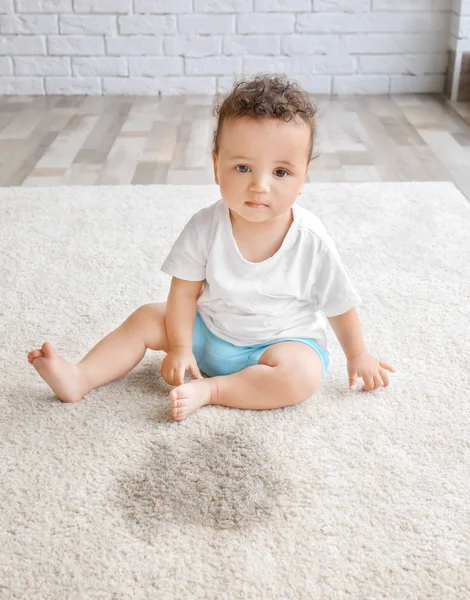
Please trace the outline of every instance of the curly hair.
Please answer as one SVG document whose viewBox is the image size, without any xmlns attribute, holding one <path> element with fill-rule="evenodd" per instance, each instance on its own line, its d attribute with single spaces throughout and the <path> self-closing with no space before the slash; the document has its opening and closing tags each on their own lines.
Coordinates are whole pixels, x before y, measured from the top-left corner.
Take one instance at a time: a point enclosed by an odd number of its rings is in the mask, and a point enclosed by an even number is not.
<svg viewBox="0 0 470 600">
<path fill-rule="evenodd" d="M 215 105 L 213 113 L 216 118 L 216 125 L 213 137 L 213 152 L 218 155 L 221 127 L 226 120 L 247 116 L 255 118 L 275 118 L 287 121 L 300 117 L 310 128 L 310 141 L 307 158 L 311 159 L 316 128 L 314 118 L 317 110 L 308 93 L 303 90 L 297 82 L 289 80 L 285 75 L 275 74 L 259 74 L 252 78 L 247 78 L 243 76 L 236 81 L 232 89 L 222 102 Z"/>
</svg>

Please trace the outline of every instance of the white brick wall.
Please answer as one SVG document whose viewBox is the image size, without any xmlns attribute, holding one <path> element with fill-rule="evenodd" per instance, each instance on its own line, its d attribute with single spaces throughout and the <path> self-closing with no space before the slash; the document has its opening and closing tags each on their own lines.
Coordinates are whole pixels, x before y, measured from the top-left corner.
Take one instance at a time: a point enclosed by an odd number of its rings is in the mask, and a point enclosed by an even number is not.
<svg viewBox="0 0 470 600">
<path fill-rule="evenodd" d="M 468 46 L 470 42 L 470 0 L 462 0 L 461 5 L 459 22 L 459 37 L 466 41 Z"/>
<path fill-rule="evenodd" d="M 224 92 L 230 88 L 234 75 L 271 71 L 284 72 L 315 93 L 439 92 L 443 90 L 448 47 L 455 49 L 463 42 L 470 44 L 470 0 L 0 0 L 0 94 L 190 94 Z"/>
<path fill-rule="evenodd" d="M 450 27 L 450 39 L 449 44 L 450 48 L 457 51 L 470 51 L 470 0 L 452 0 L 451 11 L 452 9 Z"/>
<path fill-rule="evenodd" d="M 451 77 L 452 83 L 450 93 L 451 100 L 457 100 L 459 94 L 460 80 L 462 69 L 462 65 L 463 55 L 470 52 L 470 0 L 451 0 L 451 13 L 450 28 L 449 47 L 455 54 L 455 60 Z"/>
</svg>

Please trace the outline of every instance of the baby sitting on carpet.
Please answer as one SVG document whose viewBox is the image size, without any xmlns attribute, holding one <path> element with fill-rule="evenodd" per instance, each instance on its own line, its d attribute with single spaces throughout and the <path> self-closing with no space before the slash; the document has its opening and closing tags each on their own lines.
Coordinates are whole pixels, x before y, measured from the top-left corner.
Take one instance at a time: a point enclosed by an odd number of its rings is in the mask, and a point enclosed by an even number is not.
<svg viewBox="0 0 470 600">
<path fill-rule="evenodd" d="M 328 319 L 346 355 L 350 388 L 355 389 L 359 376 L 364 380 L 363 392 L 390 385 L 387 371 L 396 370 L 366 351 L 356 307 L 361 304 L 333 242 L 319 218 L 295 202 L 304 185 L 310 164 L 315 132 L 315 109 L 308 94 L 296 83 L 277 75 L 264 75 L 238 81 L 217 110 L 217 126 L 214 134 L 213 157 L 214 174 L 222 199 L 192 215 L 160 268 L 172 277 L 167 302 L 145 304 L 137 309 L 117 328 L 101 340 L 78 364 L 71 364 L 56 353 L 49 341 L 27 355 L 29 361 L 62 402 L 76 402 L 95 388 L 125 375 L 141 361 L 148 348 L 165 352 L 160 374 L 168 384 L 177 386 L 170 394 L 173 419 L 181 420 L 207 404 L 254 410 L 278 408 L 303 402 L 317 391 L 330 363 L 325 330 Z M 184 384 L 187 369 L 195 378 Z"/>
</svg>

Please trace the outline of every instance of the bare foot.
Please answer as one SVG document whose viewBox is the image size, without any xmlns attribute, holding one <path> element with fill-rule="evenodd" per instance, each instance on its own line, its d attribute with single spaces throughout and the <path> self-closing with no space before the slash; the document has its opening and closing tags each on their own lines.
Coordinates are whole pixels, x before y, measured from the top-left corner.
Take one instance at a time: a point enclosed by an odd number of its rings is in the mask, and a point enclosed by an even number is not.
<svg viewBox="0 0 470 600">
<path fill-rule="evenodd" d="M 85 383 L 77 365 L 70 363 L 56 353 L 50 342 L 45 342 L 40 349 L 29 352 L 28 356 L 28 360 L 61 401 L 72 403 L 82 399 L 87 391 Z"/>
<path fill-rule="evenodd" d="M 203 379 L 197 379 L 181 385 L 172 390 L 169 395 L 172 405 L 172 415 L 175 420 L 183 420 L 203 406 L 210 404 L 212 394 L 216 393 L 214 389 L 215 383 L 208 378 Z"/>
</svg>

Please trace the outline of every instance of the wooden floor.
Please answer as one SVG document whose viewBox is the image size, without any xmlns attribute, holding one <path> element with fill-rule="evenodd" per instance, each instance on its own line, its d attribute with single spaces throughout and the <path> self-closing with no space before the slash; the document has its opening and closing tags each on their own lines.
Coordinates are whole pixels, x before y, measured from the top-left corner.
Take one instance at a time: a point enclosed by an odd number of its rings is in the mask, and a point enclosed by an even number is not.
<svg viewBox="0 0 470 600">
<path fill-rule="evenodd" d="M 0 186 L 114 185 L 131 184 L 197 184 L 214 183 L 210 156 L 213 125 L 212 108 L 215 97 L 201 96 L 153 97 L 40 96 L 0 96 Z M 453 181 L 470 202 L 470 103 L 452 103 L 438 95 L 394 95 L 390 96 L 318 96 L 314 98 L 318 109 L 316 157 L 309 173 L 309 181 L 337 182 L 378 181 Z"/>
</svg>

